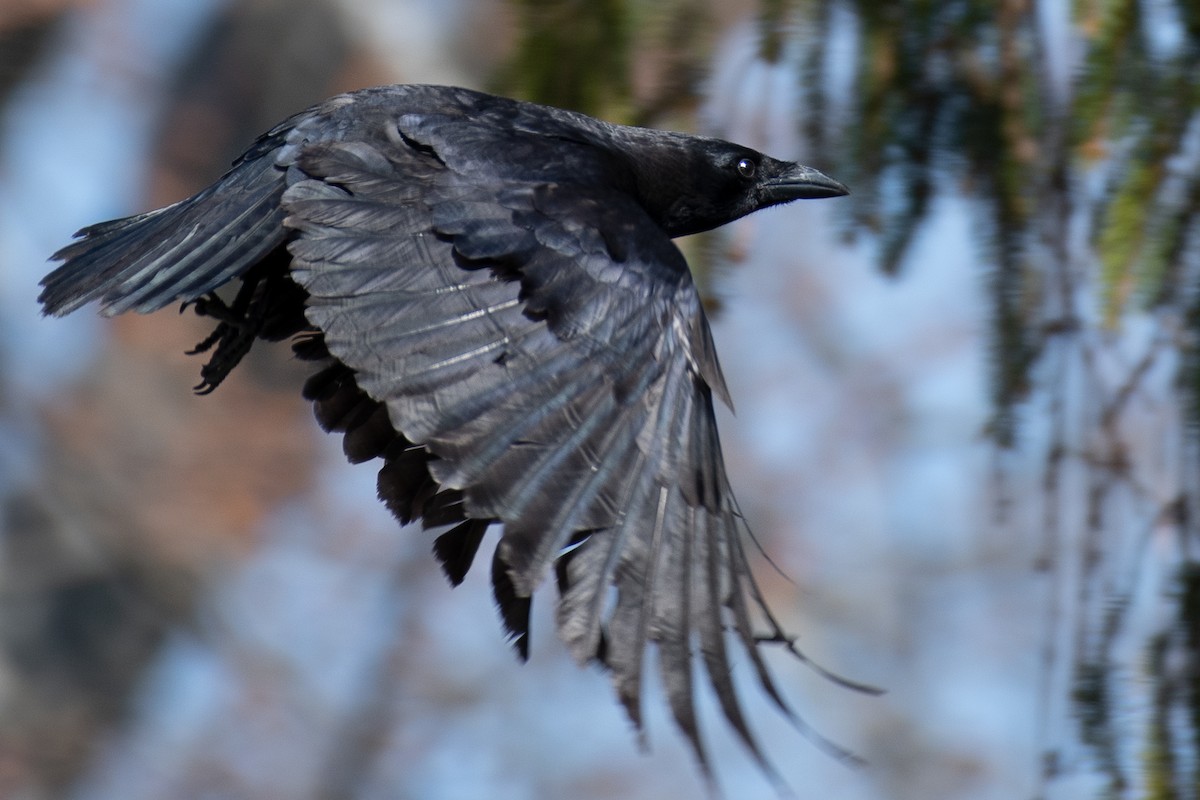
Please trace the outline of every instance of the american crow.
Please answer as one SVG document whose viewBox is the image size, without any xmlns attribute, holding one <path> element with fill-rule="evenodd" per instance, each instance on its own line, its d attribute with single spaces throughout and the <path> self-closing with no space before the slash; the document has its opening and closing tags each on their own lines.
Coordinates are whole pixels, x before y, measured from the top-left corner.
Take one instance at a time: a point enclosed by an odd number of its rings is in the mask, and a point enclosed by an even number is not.
<svg viewBox="0 0 1200 800">
<path fill-rule="evenodd" d="M 769 612 L 748 568 L 745 528 L 724 472 L 711 396 L 730 402 L 704 313 L 684 258 L 671 237 L 708 230 L 770 205 L 847 194 L 844 186 L 813 169 L 710 138 L 609 124 L 577 113 L 449 87 L 387 86 L 340 95 L 290 118 L 259 138 L 219 181 L 191 198 L 152 212 L 87 227 L 53 258 L 65 262 L 42 281 L 44 312 L 60 316 L 98 299 L 104 313 L 151 312 L 179 300 L 218 324 L 195 352 L 210 352 L 197 392 L 214 390 L 257 339 L 293 339 L 296 354 L 319 365 L 303 389 L 324 429 L 343 433 L 345 454 L 355 463 L 381 457 L 378 494 L 400 521 L 446 528 L 433 547 L 451 583 L 462 582 L 490 525 L 503 525 L 490 574 L 503 623 L 524 658 L 532 594 L 552 568 L 558 587 L 557 632 L 579 662 L 598 661 L 610 668 L 618 698 L 640 730 L 642 665 L 648 643 L 655 642 L 669 706 L 707 773 L 708 766 L 694 711 L 692 659 L 697 648 L 726 719 L 767 769 L 734 693 L 726 632 L 744 649 L 765 692 L 788 714 L 757 649 L 762 640 L 790 642 Z M 241 286 L 229 301 L 214 292 L 237 277 Z M 752 614 L 770 629 L 756 637 Z"/>
</svg>

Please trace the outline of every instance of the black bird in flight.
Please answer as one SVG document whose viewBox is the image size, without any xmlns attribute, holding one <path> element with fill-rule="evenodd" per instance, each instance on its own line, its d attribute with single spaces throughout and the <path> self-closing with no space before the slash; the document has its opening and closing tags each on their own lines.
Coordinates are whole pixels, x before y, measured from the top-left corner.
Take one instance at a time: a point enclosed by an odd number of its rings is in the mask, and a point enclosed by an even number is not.
<svg viewBox="0 0 1200 800">
<path fill-rule="evenodd" d="M 399 521 L 444 529 L 433 548 L 452 584 L 462 582 L 490 525 L 503 526 L 490 566 L 493 591 L 504 625 L 525 658 L 531 595 L 552 570 L 558 587 L 557 633 L 579 662 L 599 661 L 610 670 L 617 696 L 640 731 L 644 655 L 653 641 L 670 710 L 708 772 L 693 703 L 693 659 L 697 651 L 728 723 L 769 771 L 734 693 L 728 638 L 743 649 L 765 693 L 790 716 L 758 649 L 765 640 L 791 644 L 765 604 L 747 563 L 748 535 L 726 477 L 714 418 L 713 395 L 730 402 L 701 302 L 674 237 L 709 230 L 763 208 L 799 199 L 844 196 L 847 188 L 813 169 L 717 139 L 610 124 L 576 113 L 456 88 L 399 85 L 342 94 L 288 119 L 258 139 L 216 183 L 188 199 L 155 211 L 88 227 L 53 257 L 63 263 L 42 281 L 44 313 L 60 316 L 98 299 L 104 313 L 150 312 L 180 301 L 217 324 L 195 351 L 209 353 L 197 392 L 214 390 L 257 340 L 293 340 L 294 353 L 316 365 L 303 390 L 324 429 L 343 433 L 345 454 L 354 463 L 380 458 L 378 493 Z M 239 287 L 222 299 L 215 291 L 237 279 Z"/>
</svg>

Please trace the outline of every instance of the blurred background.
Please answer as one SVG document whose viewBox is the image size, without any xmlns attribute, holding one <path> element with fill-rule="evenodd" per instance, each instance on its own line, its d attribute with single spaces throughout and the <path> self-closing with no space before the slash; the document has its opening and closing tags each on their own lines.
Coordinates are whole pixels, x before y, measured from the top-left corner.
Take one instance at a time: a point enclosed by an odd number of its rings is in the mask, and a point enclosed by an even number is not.
<svg viewBox="0 0 1200 800">
<path fill-rule="evenodd" d="M 298 391 L 304 374 L 286 346 L 259 346 L 213 397 L 193 397 L 200 361 L 183 354 L 208 332 L 191 314 L 42 320 L 34 299 L 49 256 L 83 225 L 160 206 L 206 186 L 259 132 L 336 91 L 389 82 L 451 82 L 569 107 L 617 121 L 714 134 L 816 166 L 851 186 L 852 197 L 770 210 L 682 244 L 710 301 L 715 337 L 739 413 L 720 418 L 731 478 L 754 531 L 787 580 L 762 559 L 755 568 L 774 608 L 810 657 L 843 675 L 887 689 L 881 698 L 850 692 L 777 652 L 770 659 L 789 700 L 813 728 L 868 760 L 847 768 L 796 730 L 743 680 L 750 719 L 798 798 L 1196 798 L 1200 792 L 1200 577 L 1198 545 L 1200 382 L 1200 5 L 1178 0 L 0 0 L 0 798 L 417 798 L 421 800 L 695 798 L 707 790 L 654 685 L 648 698 L 649 752 L 641 752 L 602 672 L 577 668 L 552 635 L 552 589 L 535 600 L 531 662 L 521 666 L 506 646 L 481 572 L 452 592 L 429 554 L 433 534 L 397 527 L 374 497 L 375 469 L 344 464 L 338 438 L 321 435 Z M 778 797 L 704 695 L 700 709 L 726 798 Z"/>
</svg>

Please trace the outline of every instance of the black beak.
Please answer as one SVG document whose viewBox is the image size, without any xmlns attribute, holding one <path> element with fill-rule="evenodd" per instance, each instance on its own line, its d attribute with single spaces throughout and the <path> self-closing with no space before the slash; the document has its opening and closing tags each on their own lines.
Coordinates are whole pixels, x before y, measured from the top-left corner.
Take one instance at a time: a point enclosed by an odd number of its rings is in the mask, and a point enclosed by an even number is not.
<svg viewBox="0 0 1200 800">
<path fill-rule="evenodd" d="M 844 196 L 849 194 L 848 188 L 839 182 L 810 167 L 790 162 L 778 162 L 778 170 L 773 175 L 764 179 L 761 185 L 763 196 L 768 204 L 777 204 L 799 199 L 817 199 Z"/>
</svg>

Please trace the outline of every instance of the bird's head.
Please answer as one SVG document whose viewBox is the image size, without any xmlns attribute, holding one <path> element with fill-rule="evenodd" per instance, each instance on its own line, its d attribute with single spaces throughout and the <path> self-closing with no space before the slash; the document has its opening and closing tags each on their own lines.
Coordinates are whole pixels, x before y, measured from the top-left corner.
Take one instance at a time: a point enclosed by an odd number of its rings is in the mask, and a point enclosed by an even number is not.
<svg viewBox="0 0 1200 800">
<path fill-rule="evenodd" d="M 677 135 L 679 139 L 661 140 L 652 157 L 638 159 L 634 166 L 640 196 L 644 206 L 664 229 L 673 237 L 710 230 L 761 209 L 799 199 L 832 198 L 850 193 L 843 184 L 808 166 L 773 158 L 746 147 L 712 138 Z"/>
</svg>

